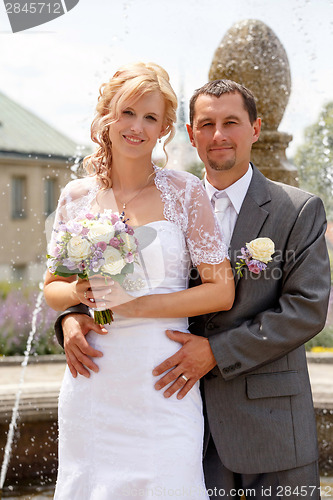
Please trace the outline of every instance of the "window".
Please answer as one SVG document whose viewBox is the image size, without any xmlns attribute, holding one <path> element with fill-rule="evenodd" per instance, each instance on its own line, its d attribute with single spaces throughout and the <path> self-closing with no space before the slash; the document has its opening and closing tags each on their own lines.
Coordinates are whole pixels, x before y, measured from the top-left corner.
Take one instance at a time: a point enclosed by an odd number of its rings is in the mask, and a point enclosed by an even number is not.
<svg viewBox="0 0 333 500">
<path fill-rule="evenodd" d="M 24 281 L 26 277 L 26 266 L 24 265 L 16 265 L 12 267 L 12 280 L 13 282 L 17 282 Z"/>
<path fill-rule="evenodd" d="M 12 177 L 12 218 L 16 219 L 21 218 L 25 218 L 27 215 L 26 205 L 27 203 L 27 186 L 26 177 Z"/>
<path fill-rule="evenodd" d="M 51 178 L 49 178 L 44 180 L 44 212 L 45 216 L 49 216 L 56 208 L 56 180 Z"/>
</svg>

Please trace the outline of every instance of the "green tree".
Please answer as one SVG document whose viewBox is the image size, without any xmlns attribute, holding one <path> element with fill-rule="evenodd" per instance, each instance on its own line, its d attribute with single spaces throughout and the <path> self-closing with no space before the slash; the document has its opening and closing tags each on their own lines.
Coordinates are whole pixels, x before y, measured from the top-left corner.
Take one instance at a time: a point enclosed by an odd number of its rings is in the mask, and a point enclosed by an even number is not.
<svg viewBox="0 0 333 500">
<path fill-rule="evenodd" d="M 321 197 L 325 205 L 326 211 L 329 219 L 333 217 L 333 124 L 333 102 L 329 102 L 324 107 L 317 122 L 311 125 L 305 129 L 304 138 L 304 143 L 298 148 L 294 158 L 294 164 L 298 167 L 300 187 Z"/>
<path fill-rule="evenodd" d="M 196 175 L 199 179 L 203 179 L 204 175 L 204 164 L 200 161 L 195 161 L 197 162 L 193 162 L 188 165 L 187 164 L 186 170 L 194 175 Z"/>
</svg>

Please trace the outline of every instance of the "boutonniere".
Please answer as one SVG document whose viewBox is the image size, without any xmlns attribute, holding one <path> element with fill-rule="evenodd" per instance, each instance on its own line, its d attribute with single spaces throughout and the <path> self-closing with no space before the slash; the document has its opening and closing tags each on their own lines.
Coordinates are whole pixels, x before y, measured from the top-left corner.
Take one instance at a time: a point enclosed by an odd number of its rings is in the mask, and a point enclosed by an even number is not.
<svg viewBox="0 0 333 500">
<path fill-rule="evenodd" d="M 236 257 L 241 261 L 237 261 L 235 268 L 238 274 L 242 277 L 242 267 L 247 266 L 250 272 L 257 274 L 266 269 L 268 261 L 270 262 L 275 251 L 275 246 L 273 241 L 269 238 L 263 237 L 265 238 L 258 238 L 253 240 L 249 243 L 246 243 L 245 247 L 241 248 L 241 255 Z"/>
</svg>

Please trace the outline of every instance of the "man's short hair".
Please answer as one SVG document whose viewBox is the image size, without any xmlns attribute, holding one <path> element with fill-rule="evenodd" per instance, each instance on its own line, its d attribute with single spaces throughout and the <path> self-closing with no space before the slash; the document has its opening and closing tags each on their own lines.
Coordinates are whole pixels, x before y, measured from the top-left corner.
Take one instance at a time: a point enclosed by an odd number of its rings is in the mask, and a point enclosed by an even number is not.
<svg viewBox="0 0 333 500">
<path fill-rule="evenodd" d="M 245 109 L 248 113 L 251 124 L 257 119 L 257 110 L 255 100 L 253 95 L 251 91 L 244 86 L 234 81 L 225 79 L 219 79 L 207 83 L 199 89 L 196 89 L 193 95 L 190 100 L 190 123 L 192 127 L 193 125 L 195 103 L 197 99 L 200 95 L 209 95 L 219 97 L 223 94 L 230 93 L 240 93 L 242 97 Z"/>
</svg>

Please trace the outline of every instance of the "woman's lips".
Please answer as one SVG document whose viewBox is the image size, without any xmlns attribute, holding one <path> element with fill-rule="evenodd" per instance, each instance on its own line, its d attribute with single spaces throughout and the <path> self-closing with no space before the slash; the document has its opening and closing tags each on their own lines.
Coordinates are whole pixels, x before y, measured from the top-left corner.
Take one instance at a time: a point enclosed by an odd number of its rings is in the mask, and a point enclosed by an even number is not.
<svg viewBox="0 0 333 500">
<path fill-rule="evenodd" d="M 137 137 L 125 135 L 123 136 L 127 143 L 128 142 L 129 144 L 136 145 L 141 144 L 143 141 L 143 139 Z"/>
</svg>

